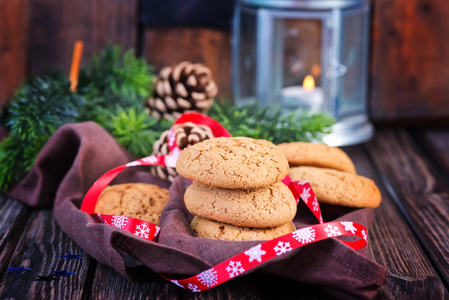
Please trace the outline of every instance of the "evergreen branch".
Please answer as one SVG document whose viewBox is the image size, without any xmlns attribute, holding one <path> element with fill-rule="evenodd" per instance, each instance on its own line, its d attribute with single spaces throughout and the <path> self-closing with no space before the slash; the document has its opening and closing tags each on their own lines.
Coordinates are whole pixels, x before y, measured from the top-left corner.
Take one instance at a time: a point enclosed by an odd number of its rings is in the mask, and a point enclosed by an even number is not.
<svg viewBox="0 0 449 300">
<path fill-rule="evenodd" d="M 41 77 L 36 77 L 24 83 L 17 91 L 14 97 L 3 110 L 0 120 L 10 131 L 10 136 L 0 143 L 0 189 L 6 191 L 19 181 L 33 165 L 38 154 L 46 142 L 56 130 L 64 124 L 91 120 L 110 130 L 127 149 L 137 156 L 145 156 L 150 154 L 152 150 L 152 144 L 169 125 L 165 122 L 160 123 L 149 117 L 143 107 L 143 101 L 151 94 L 154 80 L 153 69 L 143 59 L 134 57 L 132 49 L 123 53 L 121 47 L 109 45 L 100 54 L 93 57 L 87 64 L 86 68 L 81 70 L 76 94 L 70 91 L 70 84 L 67 78 L 60 73 L 50 73 Z M 117 106 L 122 107 L 121 111 L 117 110 Z M 135 110 L 126 110 L 133 106 Z"/>
<path fill-rule="evenodd" d="M 209 112 L 210 116 L 218 121 L 230 132 L 232 136 L 244 136 L 259 139 L 265 139 L 277 144 L 284 142 L 320 140 L 324 134 L 330 133 L 330 127 L 336 122 L 334 118 L 326 114 L 318 113 L 313 114 L 309 112 L 299 110 L 287 113 L 283 113 L 279 107 L 274 105 L 267 107 L 263 107 L 257 103 L 253 103 L 241 106 L 234 106 L 227 101 L 218 102 L 216 101 Z"/>
<path fill-rule="evenodd" d="M 123 107 L 128 107 L 133 106 L 137 108 L 141 107 L 145 99 L 149 97 L 152 91 L 154 78 L 153 69 L 144 59 L 135 57 L 132 49 L 123 53 L 121 46 L 115 46 L 108 44 L 104 50 L 99 55 L 95 55 L 80 72 L 79 77 L 78 90 L 82 93 L 85 89 L 90 90 L 93 86 L 106 101 L 102 104 L 111 106 L 120 105 Z"/>
<path fill-rule="evenodd" d="M 25 145 L 12 136 L 10 135 L 3 140 L 0 144 L 0 190 L 5 191 L 9 190 L 25 175 L 28 170 L 25 166 L 24 157 L 24 152 L 26 145 Z"/>
<path fill-rule="evenodd" d="M 148 115 L 148 114 L 144 109 L 138 111 L 132 107 L 127 109 L 117 108 L 116 112 L 110 116 L 106 123 L 105 127 L 108 132 L 115 137 L 118 142 L 134 155 L 139 158 L 150 155 L 153 151 L 153 143 L 158 140 L 163 131 L 169 129 L 172 124 L 172 122 L 165 120 L 159 120 Z"/>
<path fill-rule="evenodd" d="M 76 122 L 77 120 L 79 108 L 84 102 L 84 98 L 70 92 L 68 80 L 61 74 L 57 73 L 51 73 L 46 76 L 33 78 L 24 84 L 16 93 L 14 97 L 10 102 L 5 115 L 6 121 L 6 125 L 10 130 L 10 135 L 0 143 L 0 189 L 5 191 L 9 189 L 14 185 L 31 169 L 38 154 L 46 142 L 59 127 L 67 123 Z"/>
<path fill-rule="evenodd" d="M 20 141 L 29 143 L 36 139 L 41 139 L 41 137 L 50 137 L 61 125 L 77 121 L 79 107 L 83 105 L 85 99 L 78 95 L 71 93 L 69 89 L 70 83 L 62 74 L 56 73 L 41 77 L 35 77 L 25 84 L 19 89 L 10 103 L 8 110 L 8 118 L 6 125 L 10 130 L 12 135 Z"/>
</svg>

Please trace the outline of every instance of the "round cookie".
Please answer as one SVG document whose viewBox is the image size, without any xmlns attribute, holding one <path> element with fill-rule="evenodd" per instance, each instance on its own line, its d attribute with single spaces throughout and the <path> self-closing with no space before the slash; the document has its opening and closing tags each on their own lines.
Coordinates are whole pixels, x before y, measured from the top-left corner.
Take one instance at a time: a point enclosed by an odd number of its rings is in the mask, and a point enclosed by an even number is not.
<svg viewBox="0 0 449 300">
<path fill-rule="evenodd" d="M 294 167 L 290 169 L 289 174 L 292 180 L 301 181 L 309 181 L 310 184 L 319 202 L 352 207 L 364 207 L 375 208 L 379 206 L 381 202 L 381 195 L 379 190 L 375 184 L 371 179 L 362 176 L 331 169 L 311 167 Z"/>
<path fill-rule="evenodd" d="M 267 186 L 280 181 L 287 175 L 289 166 L 287 160 L 281 151 L 271 142 L 264 140 L 259 140 L 243 137 L 221 137 L 203 141 L 199 143 L 182 150 L 176 164 L 176 170 L 182 176 L 193 181 L 210 186 L 233 189 L 252 189 Z"/>
<path fill-rule="evenodd" d="M 292 232 L 296 230 L 295 225 L 291 221 L 278 227 L 268 228 L 259 228 L 241 227 L 214 221 L 195 216 L 191 223 L 191 228 L 195 236 L 219 240 L 238 241 L 253 241 L 270 240 Z"/>
<path fill-rule="evenodd" d="M 159 225 L 161 213 L 163 208 L 169 199 L 169 193 L 167 189 L 159 187 L 155 185 L 142 183 L 127 183 L 108 186 L 103 190 L 98 199 L 94 212 L 104 214 L 124 216 L 135 218 L 150 222 Z"/>
<path fill-rule="evenodd" d="M 293 142 L 289 143 L 283 143 L 278 145 L 278 147 L 285 155 L 291 167 L 300 166 L 305 166 L 320 167 L 338 170 L 353 174 L 356 174 L 356 170 L 352 161 L 344 151 L 336 147 L 331 147 L 324 144 L 320 144 L 307 142 Z"/>
<path fill-rule="evenodd" d="M 261 228 L 274 227 L 279 226 L 293 220 L 295 216 L 297 207 L 295 199 L 292 193 L 284 183 L 279 182 L 264 188 L 243 190 L 212 187 L 196 183 L 191 184 L 187 189 L 184 196 L 184 200 L 187 208 L 191 213 L 200 217 L 237 226 Z"/>
</svg>

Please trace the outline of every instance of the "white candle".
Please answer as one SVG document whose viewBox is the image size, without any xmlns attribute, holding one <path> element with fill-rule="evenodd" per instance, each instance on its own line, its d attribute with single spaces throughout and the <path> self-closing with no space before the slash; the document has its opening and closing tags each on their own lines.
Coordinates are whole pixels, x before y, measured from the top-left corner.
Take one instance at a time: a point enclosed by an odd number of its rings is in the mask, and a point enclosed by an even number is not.
<svg viewBox="0 0 449 300">
<path fill-rule="evenodd" d="M 315 87 L 315 82 L 312 75 L 308 74 L 305 78 L 302 86 L 292 86 L 283 88 L 281 92 L 281 104 L 284 109 L 295 109 L 300 108 L 314 112 L 319 112 L 323 101 L 323 90 L 319 87 Z"/>
<path fill-rule="evenodd" d="M 303 88 L 302 86 L 290 86 L 282 89 L 281 94 L 281 104 L 283 108 L 288 109 L 293 109 L 302 108 L 308 110 L 312 112 L 319 112 L 324 98 L 323 89 L 319 87 L 317 87 L 310 89 Z"/>
</svg>

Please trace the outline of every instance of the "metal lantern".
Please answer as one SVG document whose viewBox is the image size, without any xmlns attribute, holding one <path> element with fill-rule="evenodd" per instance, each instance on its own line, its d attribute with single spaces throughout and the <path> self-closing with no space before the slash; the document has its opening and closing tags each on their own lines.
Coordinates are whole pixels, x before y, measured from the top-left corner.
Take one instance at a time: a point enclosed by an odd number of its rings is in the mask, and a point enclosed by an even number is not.
<svg viewBox="0 0 449 300">
<path fill-rule="evenodd" d="M 333 126 L 332 134 L 325 137 L 323 141 L 332 146 L 341 146 L 361 143 L 371 138 L 374 132 L 373 127 L 368 118 L 367 109 L 367 89 L 369 26 L 369 4 L 367 0 L 237 0 L 235 10 L 233 29 L 233 83 L 234 103 L 239 104 L 257 101 L 266 106 L 277 102 L 284 112 L 300 108 L 315 112 L 327 112 L 337 119 L 337 124 Z"/>
</svg>

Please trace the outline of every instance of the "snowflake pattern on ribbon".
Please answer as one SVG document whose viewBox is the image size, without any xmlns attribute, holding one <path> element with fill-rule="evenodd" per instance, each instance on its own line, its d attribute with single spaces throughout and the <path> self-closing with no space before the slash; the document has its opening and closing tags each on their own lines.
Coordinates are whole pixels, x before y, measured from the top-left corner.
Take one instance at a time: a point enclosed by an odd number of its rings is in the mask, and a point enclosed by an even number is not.
<svg viewBox="0 0 449 300">
<path fill-rule="evenodd" d="M 233 278 L 244 272 L 246 270 L 242 267 L 242 263 L 239 261 L 233 261 L 231 260 L 229 264 L 226 268 L 226 270 L 231 278 Z"/>
<path fill-rule="evenodd" d="M 141 160 L 146 163 L 155 163 L 159 160 L 154 156 L 148 156 L 141 159 Z"/>
<path fill-rule="evenodd" d="M 313 207 L 313 211 L 318 211 L 319 209 L 319 205 L 318 201 L 316 197 L 314 197 L 314 199 L 312 203 Z"/>
<path fill-rule="evenodd" d="M 315 240 L 315 229 L 314 229 L 310 227 L 306 227 L 295 231 L 293 234 L 293 236 L 297 241 L 302 243 L 303 244 L 309 243 Z"/>
<path fill-rule="evenodd" d="M 190 283 L 188 285 L 188 289 L 193 292 L 201 292 L 201 289 L 198 288 L 198 286 Z"/>
<path fill-rule="evenodd" d="M 138 166 L 141 165 L 141 162 L 137 161 L 133 161 L 133 162 L 128 163 L 127 162 L 126 167 Z"/>
<path fill-rule="evenodd" d="M 198 281 L 205 285 L 205 286 L 210 287 L 216 284 L 217 284 L 218 274 L 217 276 L 217 271 L 213 268 L 208 270 L 207 270 L 197 275 Z"/>
<path fill-rule="evenodd" d="M 365 230 L 362 230 L 361 232 L 364 240 L 367 241 L 368 237 L 367 238 L 367 234 Z"/>
<path fill-rule="evenodd" d="M 172 147 L 172 146 L 176 145 L 176 136 L 173 131 L 173 128 L 171 128 L 171 129 L 168 136 L 168 145 Z"/>
<path fill-rule="evenodd" d="M 330 225 L 328 225 L 324 230 L 326 233 L 328 237 L 333 237 L 340 236 L 341 234 L 341 233 L 338 228 L 338 227 Z"/>
<path fill-rule="evenodd" d="M 279 241 L 277 245 L 275 246 L 273 250 L 275 251 L 277 256 L 281 255 L 290 251 L 293 250 L 289 242 L 285 242 Z"/>
<path fill-rule="evenodd" d="M 180 154 L 180 150 L 179 148 L 175 148 L 170 155 L 165 156 L 164 161 L 165 165 L 169 167 L 176 167 L 176 162 Z"/>
<path fill-rule="evenodd" d="M 143 224 L 138 224 L 135 229 L 134 235 L 144 238 L 148 238 L 149 237 L 150 229 L 145 223 L 141 223 Z"/>
<path fill-rule="evenodd" d="M 340 222 L 345 228 L 346 231 L 349 231 L 353 233 L 354 235 L 357 230 L 354 226 L 353 223 L 354 222 L 347 221 L 344 221 Z"/>
<path fill-rule="evenodd" d="M 112 219 L 112 225 L 116 227 L 122 228 L 123 229 L 126 225 L 128 221 L 128 217 L 124 216 L 113 216 Z"/>
<path fill-rule="evenodd" d="M 255 260 L 259 262 L 263 261 L 262 260 L 262 256 L 266 254 L 266 251 L 262 250 L 261 247 L 263 245 L 259 244 L 255 246 L 244 252 L 248 257 L 249 255 L 249 262 L 251 262 Z"/>
<path fill-rule="evenodd" d="M 310 188 L 306 189 L 305 188 L 301 194 L 300 193 L 300 197 L 307 205 L 309 197 L 311 196 L 309 192 L 310 190 Z"/>
</svg>

